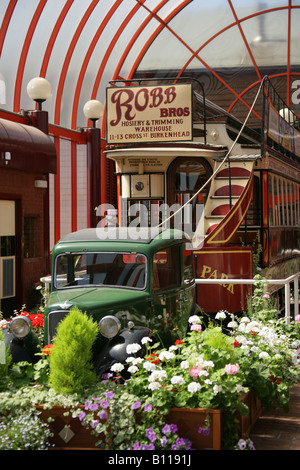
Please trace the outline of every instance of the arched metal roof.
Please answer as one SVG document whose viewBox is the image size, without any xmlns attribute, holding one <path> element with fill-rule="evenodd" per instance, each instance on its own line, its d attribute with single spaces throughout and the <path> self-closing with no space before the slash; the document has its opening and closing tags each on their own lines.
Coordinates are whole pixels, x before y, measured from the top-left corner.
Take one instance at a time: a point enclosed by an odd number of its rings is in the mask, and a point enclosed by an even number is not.
<svg viewBox="0 0 300 470">
<path fill-rule="evenodd" d="M 225 94 L 227 98 L 223 104 L 227 110 L 236 110 L 249 107 L 256 88 L 265 74 L 279 80 L 287 101 L 297 111 L 300 68 L 300 32 L 299 28 L 300 10 L 300 0 L 211 0 L 207 2 L 200 0 L 0 0 L 0 107 L 8 111 L 18 112 L 22 109 L 31 109 L 34 105 L 25 92 L 27 84 L 35 75 L 47 78 L 52 86 L 52 96 L 43 106 L 49 113 L 49 122 L 73 129 L 86 126 L 86 122 L 82 110 L 84 103 L 90 99 L 98 99 L 105 103 L 105 90 L 110 80 L 129 79 L 137 76 L 183 76 L 191 73 L 203 82 L 208 97 L 213 100 Z"/>
</svg>

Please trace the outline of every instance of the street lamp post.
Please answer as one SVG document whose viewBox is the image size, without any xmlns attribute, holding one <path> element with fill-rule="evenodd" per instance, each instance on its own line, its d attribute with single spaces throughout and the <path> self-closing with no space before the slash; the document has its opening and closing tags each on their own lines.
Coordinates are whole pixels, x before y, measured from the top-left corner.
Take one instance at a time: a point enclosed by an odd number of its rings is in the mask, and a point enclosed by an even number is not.
<svg viewBox="0 0 300 470">
<path fill-rule="evenodd" d="M 48 134 L 48 112 L 42 110 L 42 103 L 48 99 L 51 95 L 51 91 L 52 91 L 50 83 L 45 78 L 39 77 L 35 77 L 28 83 L 27 88 L 27 92 L 30 98 L 37 103 L 37 110 L 29 112 L 32 120 L 32 125 L 47 134 Z"/>
<path fill-rule="evenodd" d="M 100 157 L 101 153 L 100 142 L 100 129 L 96 127 L 96 121 L 102 117 L 104 109 L 102 103 L 96 100 L 89 100 L 84 106 L 83 110 L 85 117 L 92 122 L 92 127 L 87 127 L 87 154 L 88 184 L 88 223 L 90 227 L 96 227 L 97 223 L 96 210 L 100 202 L 101 197 L 100 176 Z"/>
</svg>

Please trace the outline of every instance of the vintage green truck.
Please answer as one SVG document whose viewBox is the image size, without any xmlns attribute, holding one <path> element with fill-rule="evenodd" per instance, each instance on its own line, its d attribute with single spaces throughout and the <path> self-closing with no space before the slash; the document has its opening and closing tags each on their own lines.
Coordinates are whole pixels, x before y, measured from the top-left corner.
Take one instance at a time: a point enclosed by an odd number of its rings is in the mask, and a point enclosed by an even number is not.
<svg viewBox="0 0 300 470">
<path fill-rule="evenodd" d="M 153 234 L 153 229 L 146 229 L 142 232 L 134 231 L 131 235 L 127 228 L 105 228 L 85 229 L 68 234 L 56 244 L 52 252 L 52 267 L 50 292 L 45 311 L 44 334 L 44 343 L 49 344 L 53 341 L 58 323 L 63 319 L 74 305 L 89 315 L 99 324 L 99 336 L 94 349 L 94 361 L 97 372 L 101 373 L 109 368 L 112 363 L 126 361 L 126 346 L 131 343 L 140 343 L 144 336 L 154 336 L 161 341 L 164 346 L 168 346 L 178 338 L 185 336 L 188 329 L 188 318 L 198 308 L 194 303 L 195 280 L 194 275 L 193 255 L 189 249 L 190 240 L 183 232 L 170 229 L 157 231 Z"/>
</svg>

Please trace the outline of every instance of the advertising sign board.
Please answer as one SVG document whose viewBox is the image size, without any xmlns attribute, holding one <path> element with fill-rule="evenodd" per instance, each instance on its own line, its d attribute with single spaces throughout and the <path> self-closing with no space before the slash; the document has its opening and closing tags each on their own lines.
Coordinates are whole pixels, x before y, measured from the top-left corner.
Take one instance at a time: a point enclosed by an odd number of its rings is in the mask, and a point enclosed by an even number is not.
<svg viewBox="0 0 300 470">
<path fill-rule="evenodd" d="M 137 87 L 115 87 L 107 88 L 107 120 L 106 124 L 107 140 L 107 144 L 152 142 L 167 141 L 191 141 L 193 137 L 192 134 L 192 84 L 181 84 L 179 85 Z"/>
</svg>

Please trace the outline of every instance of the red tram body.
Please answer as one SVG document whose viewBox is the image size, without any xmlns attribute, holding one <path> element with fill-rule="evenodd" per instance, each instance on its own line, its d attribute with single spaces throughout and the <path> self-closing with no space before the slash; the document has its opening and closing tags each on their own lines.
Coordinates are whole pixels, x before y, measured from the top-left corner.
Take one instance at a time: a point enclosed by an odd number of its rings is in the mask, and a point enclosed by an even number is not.
<svg viewBox="0 0 300 470">
<path fill-rule="evenodd" d="M 260 101 L 247 123 L 240 122 L 232 115 L 205 99 L 203 90 L 198 84 L 193 88 L 191 84 L 157 85 L 146 87 L 126 85 L 119 87 L 114 83 L 107 91 L 107 141 L 106 156 L 115 162 L 118 192 L 118 225 L 158 226 L 164 221 L 171 226 L 179 226 L 190 234 L 195 261 L 197 279 L 220 279 L 217 284 L 197 284 L 197 302 L 205 312 L 212 313 L 221 310 L 236 312 L 245 310 L 249 287 L 245 284 L 229 284 L 225 279 L 252 279 L 259 255 L 259 267 L 261 275 L 268 278 L 281 279 L 300 271 L 300 135 L 297 118 L 286 106 L 273 88 L 269 80 L 265 79 L 261 87 Z M 272 292 L 280 287 L 269 285 Z M 262 117 L 254 120 L 253 115 Z"/>
</svg>

